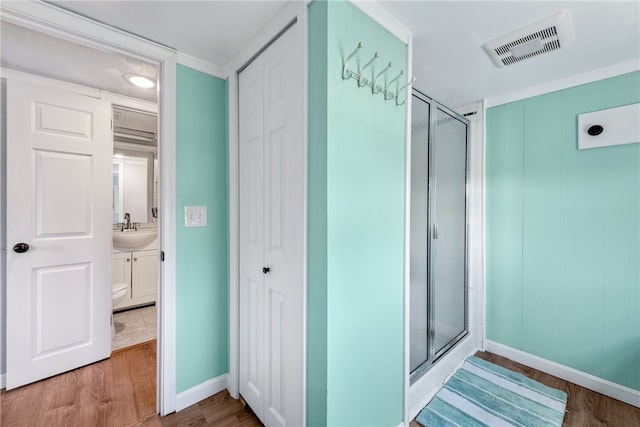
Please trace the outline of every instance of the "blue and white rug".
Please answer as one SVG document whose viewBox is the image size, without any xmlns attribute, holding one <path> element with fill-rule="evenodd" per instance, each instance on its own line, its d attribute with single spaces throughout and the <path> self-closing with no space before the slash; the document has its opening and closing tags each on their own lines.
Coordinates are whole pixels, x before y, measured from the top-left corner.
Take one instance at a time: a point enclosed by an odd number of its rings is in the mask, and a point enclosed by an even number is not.
<svg viewBox="0 0 640 427">
<path fill-rule="evenodd" d="M 465 361 L 462 367 L 458 369 L 431 401 L 418 415 L 417 421 L 428 427 L 453 426 L 489 426 L 493 427 L 512 426 L 540 427 L 545 426 L 562 426 L 568 395 L 562 391 L 546 386 L 523 375 L 490 363 L 474 356 L 470 356 Z"/>
</svg>

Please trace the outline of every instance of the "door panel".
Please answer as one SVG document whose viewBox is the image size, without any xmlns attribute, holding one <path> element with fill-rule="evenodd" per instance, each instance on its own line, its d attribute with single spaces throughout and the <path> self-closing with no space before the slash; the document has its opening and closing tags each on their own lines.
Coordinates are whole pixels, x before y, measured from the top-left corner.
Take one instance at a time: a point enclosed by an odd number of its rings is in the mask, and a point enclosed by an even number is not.
<svg viewBox="0 0 640 427">
<path fill-rule="evenodd" d="M 410 373 L 428 361 L 429 356 L 428 337 L 428 295 L 429 253 L 428 249 L 429 235 L 429 157 L 430 105 L 413 95 L 412 114 L 411 157 L 411 197 L 410 226 L 411 230 L 410 249 Z"/>
<path fill-rule="evenodd" d="M 239 357 L 240 393 L 261 420 L 264 412 L 264 320 L 264 275 L 262 271 L 263 265 L 264 219 L 263 146 L 263 118 L 262 109 L 264 94 L 264 85 L 262 73 L 262 61 L 260 56 L 239 75 L 239 156 L 241 160 L 239 170 L 240 178 L 239 237 L 240 243 L 239 270 L 239 317 L 240 334 L 239 343 L 240 352 Z"/>
<path fill-rule="evenodd" d="M 412 383 L 422 376 L 434 363 L 464 337 L 467 331 L 466 233 L 467 131 L 468 121 L 414 89 L 412 107 L 410 246 L 410 379 Z"/>
<path fill-rule="evenodd" d="M 87 263 L 80 264 L 41 268 L 34 269 L 35 278 L 32 291 L 35 301 L 35 305 L 40 308 L 35 311 L 34 333 L 36 340 L 35 358 L 40 358 L 57 351 L 64 351 L 90 344 L 91 332 L 89 326 L 85 321 L 89 315 L 91 299 L 90 288 L 86 285 L 91 282 L 91 265 Z M 65 304 L 53 304 L 49 302 L 59 300 L 59 293 L 70 299 L 69 304 L 77 308 L 72 312 L 66 312 Z"/>
<path fill-rule="evenodd" d="M 34 100 L 33 105 L 35 109 L 35 132 L 46 134 L 63 136 L 80 139 L 91 142 L 93 138 L 93 124 L 91 112 L 87 111 L 77 110 L 71 106 L 46 104 Z"/>
<path fill-rule="evenodd" d="M 285 385 L 282 378 L 284 373 L 283 363 L 287 349 L 285 346 L 286 333 L 283 321 L 286 316 L 285 309 L 285 296 L 271 289 L 269 299 L 269 316 L 268 323 L 270 328 L 269 333 L 269 357 L 270 365 L 268 370 L 269 396 L 269 402 L 268 406 L 271 417 L 275 418 L 278 425 L 286 425 L 285 415 L 283 408 L 283 402 L 285 390 Z"/>
<path fill-rule="evenodd" d="M 436 188 L 434 198 L 434 221 L 437 226 L 437 238 L 432 238 L 433 274 L 433 350 L 436 356 L 451 342 L 466 330 L 466 283 L 465 279 L 466 265 L 466 157 L 467 125 L 439 108 L 436 108 L 437 135 L 434 144 L 435 157 L 434 162 Z"/>
<path fill-rule="evenodd" d="M 266 426 L 303 425 L 303 307 L 304 167 L 304 152 L 302 78 L 299 53 L 296 49 L 297 26 L 293 25 L 240 74 L 240 300 L 240 392 Z M 262 267 L 269 268 L 263 273 Z"/>
<path fill-rule="evenodd" d="M 36 223 L 35 238 L 43 238 L 81 236 L 89 236 L 92 228 L 92 220 L 91 215 L 93 190 L 91 186 L 92 166 L 92 156 L 34 150 L 36 164 L 35 171 L 36 195 L 35 207 Z M 64 204 L 59 200 L 67 200 Z M 73 197 L 66 196 L 73 193 Z"/>
<path fill-rule="evenodd" d="M 271 46 L 264 58 L 264 79 L 267 85 L 265 89 L 264 123 L 266 139 L 265 180 L 267 186 L 265 202 L 266 243 L 264 261 L 271 271 L 265 277 L 265 292 L 269 295 L 267 319 L 268 372 L 269 392 L 266 399 L 265 425 L 302 425 L 303 367 L 302 361 L 303 271 L 302 246 L 304 230 L 303 169 L 304 162 L 302 118 L 301 74 L 295 47 L 297 26 L 292 28 Z"/>
<path fill-rule="evenodd" d="M 157 285 L 158 259 L 156 249 L 149 251 L 138 251 L 132 253 L 133 260 L 132 271 L 132 298 L 135 303 L 141 303 L 155 301 L 157 296 Z"/>
<path fill-rule="evenodd" d="M 7 84 L 7 316 L 7 390 L 109 357 L 111 347 L 110 326 L 111 304 L 110 262 L 111 258 L 111 182 L 112 136 L 110 126 L 110 105 L 98 99 L 10 79 Z M 30 247 L 27 252 L 17 253 L 10 249 L 17 243 L 27 243 Z"/>
<path fill-rule="evenodd" d="M 257 407 L 262 406 L 262 401 L 264 378 L 264 370 L 263 366 L 264 354 L 264 327 L 263 323 L 264 315 L 264 306 L 263 283 L 250 280 L 248 292 L 248 317 L 247 328 L 248 340 L 245 355 L 247 363 L 247 377 L 246 381 L 251 391 L 257 400 Z"/>
</svg>

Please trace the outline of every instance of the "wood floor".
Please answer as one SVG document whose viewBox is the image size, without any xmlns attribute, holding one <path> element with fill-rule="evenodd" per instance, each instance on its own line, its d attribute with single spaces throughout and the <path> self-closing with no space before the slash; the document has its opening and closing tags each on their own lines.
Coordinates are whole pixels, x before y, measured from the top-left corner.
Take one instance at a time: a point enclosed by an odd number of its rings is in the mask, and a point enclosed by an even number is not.
<svg viewBox="0 0 640 427">
<path fill-rule="evenodd" d="M 209 426 L 246 427 L 263 426 L 255 415 L 225 391 L 219 393 L 177 413 L 161 418 L 155 412 L 156 344 L 152 341 L 114 352 L 110 359 L 7 392 L 0 393 L 0 426 L 5 427 L 58 427 L 124 427 L 133 426 L 156 427 Z M 568 404 L 563 427 L 591 427 L 606 426 L 625 427 L 640 426 L 640 409 L 496 355 L 480 351 L 476 356 L 525 375 L 549 386 L 563 390 L 569 394 Z M 414 420 L 411 427 L 421 426 Z"/>
<path fill-rule="evenodd" d="M 563 427 L 598 427 L 602 426 L 621 427 L 640 427 L 640 409 L 593 391 L 510 360 L 506 358 L 487 352 L 476 352 L 476 356 L 495 364 L 523 374 L 532 379 L 551 387 L 565 391 L 568 395 L 567 411 L 564 418 Z M 410 427 L 422 426 L 417 421 L 413 420 Z"/>
<path fill-rule="evenodd" d="M 162 418 L 155 413 L 156 369 L 156 342 L 152 341 L 114 352 L 111 358 L 67 373 L 0 394 L 0 426 L 5 427 L 71 427 L 188 426 L 214 426 L 243 427 L 262 426 L 256 416 L 247 408 L 224 391 L 184 410 Z"/>
</svg>

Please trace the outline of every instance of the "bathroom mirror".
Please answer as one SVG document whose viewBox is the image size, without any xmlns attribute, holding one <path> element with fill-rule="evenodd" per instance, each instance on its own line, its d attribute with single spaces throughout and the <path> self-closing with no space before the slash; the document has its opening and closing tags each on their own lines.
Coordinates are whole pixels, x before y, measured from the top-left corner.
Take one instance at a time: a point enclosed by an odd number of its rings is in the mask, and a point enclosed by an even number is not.
<svg viewBox="0 0 640 427">
<path fill-rule="evenodd" d="M 114 128 L 114 149 L 112 169 L 113 188 L 112 201 L 112 224 L 122 223 L 125 213 L 129 213 L 132 222 L 145 223 L 155 223 L 157 200 L 156 184 L 157 178 L 157 147 L 155 133 L 157 122 L 157 117 L 150 114 L 114 106 L 113 110 Z"/>
<path fill-rule="evenodd" d="M 113 168 L 113 224 L 123 222 L 123 217 L 127 211 L 130 215 L 131 221 L 143 223 L 152 222 L 153 186 L 153 154 L 118 149 L 114 149 Z"/>
</svg>

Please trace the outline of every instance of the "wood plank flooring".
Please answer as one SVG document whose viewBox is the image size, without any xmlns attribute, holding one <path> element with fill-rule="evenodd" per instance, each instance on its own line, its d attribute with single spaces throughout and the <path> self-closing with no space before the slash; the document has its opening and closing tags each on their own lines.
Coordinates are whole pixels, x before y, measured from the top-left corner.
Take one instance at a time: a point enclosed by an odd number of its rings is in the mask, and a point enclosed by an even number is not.
<svg viewBox="0 0 640 427">
<path fill-rule="evenodd" d="M 640 409 L 585 388 L 497 355 L 487 352 L 476 352 L 476 356 L 495 364 L 523 374 L 532 379 L 551 387 L 565 391 L 568 395 L 567 411 L 564 418 L 563 427 L 601 427 L 605 426 L 618 427 L 640 427 Z M 418 427 L 423 426 L 414 419 L 411 423 L 411 427 Z"/>
<path fill-rule="evenodd" d="M 161 418 L 155 412 L 156 352 L 156 342 L 152 341 L 114 352 L 111 358 L 61 375 L 0 394 L 0 426 L 5 427 L 77 427 L 123 427 L 128 426 L 155 427 L 211 426 L 240 427 L 258 427 L 262 425 L 255 415 L 225 391 L 219 393 L 177 413 Z M 549 386 L 563 390 L 570 395 L 563 427 L 597 427 L 606 426 L 625 427 L 640 426 L 640 409 L 496 355 L 480 351 L 476 356 L 525 375 Z M 421 425 L 414 420 L 410 426 L 416 427 Z"/>
<path fill-rule="evenodd" d="M 161 418 L 155 413 L 156 371 L 156 340 L 113 352 L 109 359 L 10 391 L 3 391 L 0 395 L 0 426 L 5 427 L 92 427 L 167 426 L 171 427 L 194 426 L 209 426 L 250 427 L 262 425 L 254 414 L 224 391 L 217 394 L 177 413 Z"/>
</svg>

